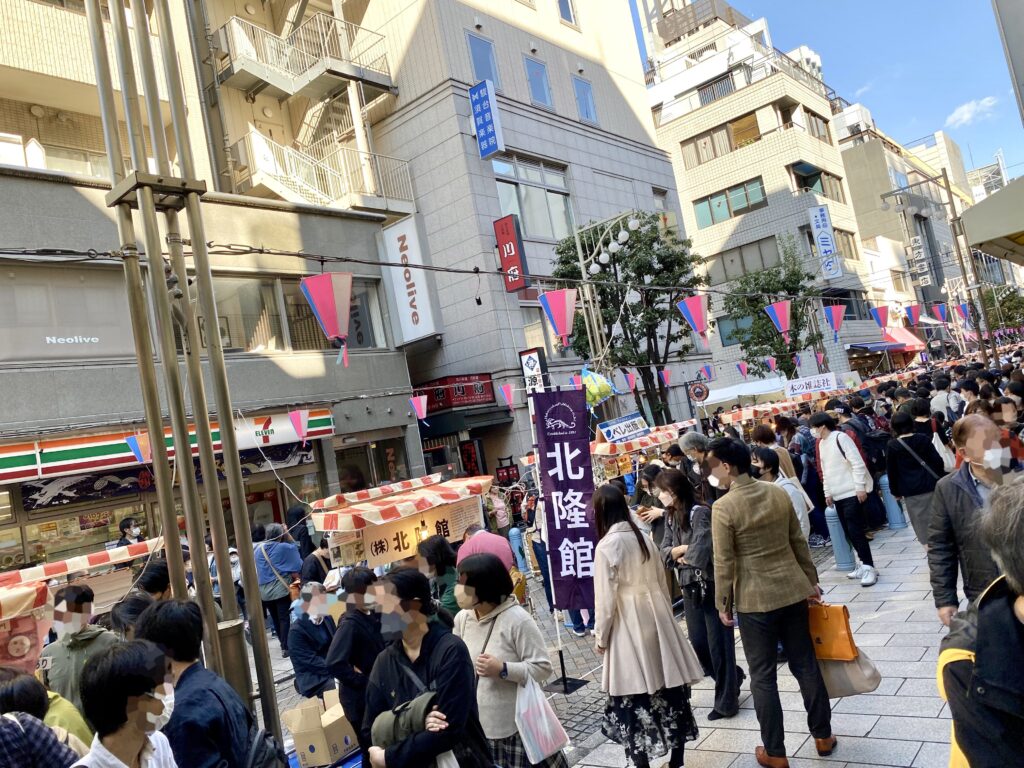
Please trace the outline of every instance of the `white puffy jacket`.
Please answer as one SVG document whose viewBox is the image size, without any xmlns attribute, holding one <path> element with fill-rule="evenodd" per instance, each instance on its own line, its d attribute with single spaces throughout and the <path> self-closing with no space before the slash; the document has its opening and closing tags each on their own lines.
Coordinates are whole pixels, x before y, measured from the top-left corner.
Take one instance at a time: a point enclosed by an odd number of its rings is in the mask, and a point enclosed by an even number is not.
<svg viewBox="0 0 1024 768">
<path fill-rule="evenodd" d="M 871 492 L 873 488 L 872 478 L 864 463 L 856 444 L 850 436 L 837 429 L 819 441 L 818 450 L 823 479 L 824 495 L 836 501 L 852 497 L 861 491 Z"/>
</svg>

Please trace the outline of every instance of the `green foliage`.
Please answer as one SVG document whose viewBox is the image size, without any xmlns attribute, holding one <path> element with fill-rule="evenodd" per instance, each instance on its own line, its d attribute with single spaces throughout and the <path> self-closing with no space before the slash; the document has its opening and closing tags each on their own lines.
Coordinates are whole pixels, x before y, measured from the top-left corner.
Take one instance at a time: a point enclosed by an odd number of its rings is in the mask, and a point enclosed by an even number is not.
<svg viewBox="0 0 1024 768">
<path fill-rule="evenodd" d="M 628 242 L 597 275 L 587 275 L 599 298 L 601 321 L 610 344 L 603 362 L 606 368 L 638 369 L 638 389 L 643 389 L 659 423 L 671 418 L 667 402 L 667 392 L 657 373 L 670 362 L 683 359 L 690 350 L 689 329 L 675 305 L 693 293 L 705 280 L 693 271 L 703 260 L 690 251 L 690 242 L 677 239 L 674 233 L 661 231 L 659 217 L 654 214 L 638 214 L 639 229 L 630 233 Z M 580 279 L 581 274 L 575 239 L 570 236 L 557 244 L 554 278 Z M 597 251 L 603 233 L 606 246 L 621 230 L 617 224 L 607 235 L 603 226 L 585 230 L 580 237 L 585 256 Z M 583 314 L 577 311 L 571 347 L 586 360 L 591 357 Z M 675 287 L 670 291 L 644 289 L 654 285 Z"/>
<path fill-rule="evenodd" d="M 733 334 L 740 344 L 751 372 L 761 376 L 769 371 L 764 359 L 773 355 L 776 359 L 778 370 L 791 378 L 797 375 L 792 355 L 820 344 L 823 336 L 817 329 L 813 315 L 820 302 L 815 296 L 819 289 L 813 286 L 814 275 L 806 270 L 792 235 L 778 237 L 781 256 L 780 263 L 769 269 L 745 275 L 734 283 L 724 301 L 724 309 L 733 318 L 751 317 L 753 322 L 747 327 L 738 327 Z M 765 307 L 777 301 L 791 299 L 790 344 L 786 343 L 765 311 Z"/>
<path fill-rule="evenodd" d="M 996 301 L 993 289 L 987 286 L 982 289 L 983 301 L 988 317 L 994 328 L 1004 327 L 1013 328 L 1024 326 L 1024 298 L 1014 291 L 1009 293 Z M 953 311 L 951 306 L 949 311 Z"/>
</svg>

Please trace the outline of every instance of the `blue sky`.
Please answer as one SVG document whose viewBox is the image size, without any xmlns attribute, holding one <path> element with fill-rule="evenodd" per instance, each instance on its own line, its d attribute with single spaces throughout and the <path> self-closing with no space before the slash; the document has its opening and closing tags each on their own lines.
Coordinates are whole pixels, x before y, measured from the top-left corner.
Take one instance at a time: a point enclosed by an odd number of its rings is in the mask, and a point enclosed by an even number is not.
<svg viewBox="0 0 1024 768">
<path fill-rule="evenodd" d="M 1012 89 L 1006 61 L 989 0 L 849 0 L 845 2 L 814 0 L 730 0 L 735 9 L 752 18 L 767 17 L 775 46 L 786 52 L 804 43 L 821 54 L 825 82 L 850 102 L 861 102 L 869 108 L 879 129 L 901 142 L 909 142 L 943 128 L 961 147 L 967 167 L 990 163 L 996 149 L 1003 149 L 1010 177 L 1024 176 L 1024 129 Z"/>
</svg>

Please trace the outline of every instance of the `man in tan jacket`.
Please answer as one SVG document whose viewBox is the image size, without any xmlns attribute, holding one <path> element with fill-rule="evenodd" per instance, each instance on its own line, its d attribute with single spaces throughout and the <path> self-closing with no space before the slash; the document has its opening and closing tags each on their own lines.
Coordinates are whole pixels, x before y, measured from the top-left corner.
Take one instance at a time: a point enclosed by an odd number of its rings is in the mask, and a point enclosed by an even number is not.
<svg viewBox="0 0 1024 768">
<path fill-rule="evenodd" d="M 707 461 L 712 485 L 727 492 L 712 506 L 712 533 L 715 561 L 716 601 L 722 623 L 732 626 L 734 609 L 738 614 L 741 640 L 748 663 L 755 708 L 764 744 L 754 751 L 758 764 L 767 768 L 787 768 L 783 717 L 776 679 L 777 648 L 780 641 L 807 706 L 809 726 L 819 755 L 830 755 L 838 743 L 831 730 L 829 698 L 817 663 L 809 629 L 807 600 L 820 598 L 817 573 L 787 493 L 773 484 L 756 481 L 750 475 L 750 451 L 742 441 L 724 438 L 711 442 Z"/>
</svg>

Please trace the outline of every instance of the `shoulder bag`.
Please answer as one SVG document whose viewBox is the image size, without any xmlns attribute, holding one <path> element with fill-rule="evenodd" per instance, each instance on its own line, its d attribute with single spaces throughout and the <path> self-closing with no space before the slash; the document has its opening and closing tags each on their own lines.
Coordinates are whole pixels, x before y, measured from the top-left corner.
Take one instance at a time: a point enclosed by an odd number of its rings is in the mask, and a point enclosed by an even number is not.
<svg viewBox="0 0 1024 768">
<path fill-rule="evenodd" d="M 290 583 L 285 579 L 275 567 L 267 552 L 265 544 L 261 544 L 260 549 L 268 565 L 281 584 L 288 590 L 289 598 L 293 601 L 299 598 L 301 586 L 298 581 Z"/>
<path fill-rule="evenodd" d="M 843 661 L 819 659 L 818 663 L 829 698 L 833 699 L 871 692 L 877 689 L 881 681 L 881 672 L 864 651 L 860 650 L 856 659 L 849 661 Z"/>
<path fill-rule="evenodd" d="M 941 479 L 927 463 L 901 438 L 897 438 L 897 440 L 911 455 L 933 478 L 937 480 Z M 943 462 L 945 466 L 945 460 Z"/>
<path fill-rule="evenodd" d="M 858 650 L 855 645 L 849 623 L 849 612 L 845 605 L 831 605 L 823 603 L 813 603 L 808 606 L 810 632 L 814 646 L 816 657 L 820 660 L 852 661 L 858 657 Z"/>
</svg>

